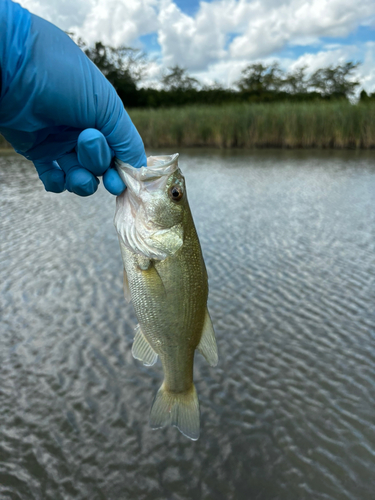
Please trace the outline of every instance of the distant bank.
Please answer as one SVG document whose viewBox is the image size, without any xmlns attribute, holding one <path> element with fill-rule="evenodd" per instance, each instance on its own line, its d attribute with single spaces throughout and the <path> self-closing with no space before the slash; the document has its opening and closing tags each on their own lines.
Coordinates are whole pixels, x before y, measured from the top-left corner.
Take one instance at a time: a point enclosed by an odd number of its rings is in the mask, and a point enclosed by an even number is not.
<svg viewBox="0 0 375 500">
<path fill-rule="evenodd" d="M 4 137 L 0 134 L 0 150 L 8 149 L 12 149 L 12 146 L 6 141 Z"/>
<path fill-rule="evenodd" d="M 252 148 L 280 147 L 285 148 L 375 148 L 375 102 L 352 105 L 347 102 L 335 102 L 250 104 L 239 104 L 216 106 L 197 106 L 157 109 L 131 109 L 129 113 L 143 140 L 146 147 L 154 148 L 163 147 L 181 147 Z"/>
<path fill-rule="evenodd" d="M 146 148 L 178 147 L 253 148 L 279 147 L 284 148 L 351 148 L 366 149 L 375 148 L 375 102 L 352 105 L 344 101 L 342 102 L 290 103 L 254 104 L 205 105 L 170 108 L 146 109 L 130 109 L 129 113 L 143 140 Z M 7 149 L 11 147 L 0 134 L 0 149 Z"/>
</svg>

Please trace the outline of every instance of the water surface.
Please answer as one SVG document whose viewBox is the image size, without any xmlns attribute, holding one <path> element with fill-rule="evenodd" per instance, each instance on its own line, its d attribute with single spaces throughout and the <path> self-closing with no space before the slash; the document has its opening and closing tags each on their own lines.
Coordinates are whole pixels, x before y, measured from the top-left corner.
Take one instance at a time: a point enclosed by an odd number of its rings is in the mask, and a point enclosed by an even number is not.
<svg viewBox="0 0 375 500">
<path fill-rule="evenodd" d="M 131 305 L 125 303 L 122 292 L 122 262 L 113 220 L 115 200 L 101 187 L 96 195 L 86 199 L 67 193 L 55 195 L 45 192 L 30 163 L 15 155 L 0 156 L 1 256 L 0 281 L 1 328 L 0 341 L 0 499 L 107 500 L 135 499 L 176 500 L 374 499 L 375 483 L 375 156 L 373 152 L 304 152 L 293 151 L 227 152 L 203 151 L 184 152 L 179 161 L 187 180 L 188 194 L 210 276 L 209 306 L 217 336 L 220 359 L 219 367 L 211 369 L 200 355 L 196 354 L 195 381 L 201 404 L 201 436 L 198 442 L 189 441 L 174 428 L 152 431 L 148 425 L 149 408 L 162 379 L 161 363 L 147 368 L 130 356 L 136 318 Z"/>
</svg>

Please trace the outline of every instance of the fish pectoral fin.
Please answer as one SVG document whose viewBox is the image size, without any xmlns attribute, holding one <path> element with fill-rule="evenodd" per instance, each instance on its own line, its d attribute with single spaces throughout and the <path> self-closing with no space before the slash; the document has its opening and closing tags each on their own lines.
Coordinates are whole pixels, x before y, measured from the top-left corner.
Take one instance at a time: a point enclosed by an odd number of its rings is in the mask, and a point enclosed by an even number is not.
<svg viewBox="0 0 375 500">
<path fill-rule="evenodd" d="M 218 363 L 218 353 L 215 335 L 211 319 L 208 310 L 206 309 L 205 317 L 201 339 L 197 347 L 198 351 L 205 357 L 210 366 L 216 366 Z"/>
<path fill-rule="evenodd" d="M 125 268 L 124 270 L 123 280 L 123 284 L 124 296 L 127 303 L 131 302 L 131 296 L 129 284 L 127 274 Z"/>
<path fill-rule="evenodd" d="M 138 254 L 136 258 L 137 258 L 137 263 L 140 270 L 145 271 L 149 269 L 152 264 L 152 260 L 149 257 Z"/>
<path fill-rule="evenodd" d="M 151 346 L 144 335 L 139 325 L 137 325 L 136 330 L 136 334 L 133 343 L 132 350 L 132 354 L 135 359 L 142 361 L 145 366 L 151 366 L 155 364 L 157 360 L 158 355 Z"/>
</svg>

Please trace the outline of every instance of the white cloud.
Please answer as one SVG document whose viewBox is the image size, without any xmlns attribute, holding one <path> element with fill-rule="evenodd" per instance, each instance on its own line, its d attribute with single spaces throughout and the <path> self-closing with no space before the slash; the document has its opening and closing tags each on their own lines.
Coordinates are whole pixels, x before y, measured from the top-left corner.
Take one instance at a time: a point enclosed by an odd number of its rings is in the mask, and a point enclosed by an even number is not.
<svg viewBox="0 0 375 500">
<path fill-rule="evenodd" d="M 314 54 L 304 54 L 294 61 L 290 61 L 284 68 L 291 71 L 303 66 L 307 66 L 307 71 L 309 75 L 321 68 L 329 66 L 335 66 L 338 64 L 342 64 L 350 60 L 354 62 L 359 61 L 364 54 L 363 61 L 353 73 L 353 78 L 360 83 L 360 88 L 358 88 L 357 93 L 363 88 L 368 92 L 375 92 L 375 42 L 368 42 L 363 44 L 338 46 L 326 45 L 324 49 Z"/>
<path fill-rule="evenodd" d="M 245 58 L 249 61 L 269 56 L 287 46 L 312 44 L 317 45 L 321 37 L 345 37 L 362 23 L 366 23 L 375 16 L 375 2 L 371 0 L 358 1 L 350 0 L 221 0 L 210 3 L 201 2 L 200 7 L 194 18 L 182 13 L 171 0 L 162 0 L 160 4 L 159 21 L 159 40 L 166 65 L 179 64 L 195 71 L 204 69 L 213 64 L 224 61 L 241 61 Z M 236 33 L 231 43 L 226 48 L 227 36 L 232 33 Z"/>
<path fill-rule="evenodd" d="M 309 73 L 313 73 L 320 68 L 344 63 L 349 60 L 354 60 L 358 52 L 358 48 L 353 46 L 348 46 L 336 47 L 326 46 L 325 49 L 314 54 L 305 54 L 291 63 L 289 69 L 294 70 L 303 66 L 307 66 Z"/>
<path fill-rule="evenodd" d="M 248 63 L 245 61 L 230 61 L 221 61 L 217 63 L 211 65 L 204 71 L 195 73 L 193 76 L 197 78 L 204 85 L 211 85 L 216 82 L 220 82 L 224 87 L 230 87 L 241 77 L 241 72 Z"/>
<path fill-rule="evenodd" d="M 365 57 L 363 63 L 360 67 L 358 71 L 358 75 L 365 90 L 369 93 L 375 93 L 375 42 L 367 42 L 366 45 Z"/>
<path fill-rule="evenodd" d="M 266 61 L 278 59 L 284 68 L 304 62 L 314 68 L 347 60 L 364 60 L 363 66 L 357 72 L 368 89 L 374 84 L 374 46 L 370 43 L 350 47 L 338 44 L 323 47 L 321 37 L 345 37 L 359 26 L 375 26 L 375 0 L 280 0 L 215 0 L 209 3 L 202 0 L 194 17 L 182 12 L 172 0 L 20 0 L 22 5 L 65 30 L 73 31 L 89 43 L 99 40 L 112 45 L 139 45 L 139 37 L 148 34 L 157 34 L 160 50 L 159 58 L 150 66 L 149 81 L 157 78 L 165 67 L 177 64 L 186 68 L 205 83 L 212 83 L 215 79 L 226 85 L 230 85 L 239 78 L 241 71 L 245 65 L 259 60 Z M 303 45 L 322 49 L 316 54 L 306 54 L 295 60 L 281 59 L 276 56 L 282 49 L 295 47 Z"/>
<path fill-rule="evenodd" d="M 63 30 L 74 32 L 89 44 L 99 40 L 106 44 L 117 46 L 123 44 L 128 45 L 136 42 L 137 38 L 145 34 L 157 31 L 158 27 L 157 10 L 158 0 L 66 0 L 62 2 L 55 0 L 20 0 L 22 5 L 29 10 L 55 24 Z"/>
<path fill-rule="evenodd" d="M 158 39 L 162 52 L 165 64 L 169 66 L 177 64 L 194 69 L 201 69 L 207 66 L 211 62 L 223 58 L 225 55 L 224 46 L 226 38 L 225 30 L 221 30 L 215 18 L 214 11 L 210 10 L 210 4 L 202 3 L 200 9 L 195 18 L 193 18 L 185 14 L 170 0 L 163 0 L 160 6 Z"/>
<path fill-rule="evenodd" d="M 158 25 L 155 0 L 97 0 L 95 5 L 86 18 L 82 26 L 75 26 L 76 30 L 82 31 L 82 37 L 90 43 L 99 39 L 106 44 L 119 45 L 123 44 L 128 45 L 133 42 L 140 36 L 157 30 Z"/>
<path fill-rule="evenodd" d="M 159 89 L 163 87 L 161 82 L 163 75 L 164 71 L 164 67 L 160 63 L 154 60 L 149 63 L 147 67 L 147 71 L 139 85 L 142 87 L 147 88 L 149 87 Z"/>
<path fill-rule="evenodd" d="M 31 12 L 51 22 L 64 30 L 69 30 L 74 25 L 80 25 L 94 6 L 95 2 L 94 0 L 66 0 L 62 2 L 44 0 L 18 0 L 20 4 Z"/>
<path fill-rule="evenodd" d="M 293 43 L 294 40 L 305 37 L 316 39 L 323 36 L 345 37 L 364 20 L 375 15 L 375 4 L 373 0 L 364 0 L 357 2 L 350 0 L 313 0 L 307 1 L 291 0 L 282 4 L 270 1 L 266 3 L 262 3 L 257 12 L 257 18 L 249 21 L 246 31 L 235 39 L 230 46 L 230 53 L 233 58 L 241 58 L 246 57 L 253 58 L 266 56 L 275 51 L 280 50 L 288 43 Z"/>
<path fill-rule="evenodd" d="M 309 75 L 321 68 L 329 66 L 334 66 L 350 61 L 356 62 L 363 57 L 363 61 L 353 74 L 353 78 L 361 83 L 358 92 L 363 88 L 368 92 L 375 92 L 375 42 L 368 42 L 364 44 L 336 46 L 338 45 L 327 45 L 320 51 L 314 54 L 308 53 L 301 56 L 296 59 L 275 57 L 273 56 L 254 60 L 253 62 L 261 62 L 266 65 L 270 65 L 277 62 L 284 71 L 289 72 L 293 71 L 303 66 L 307 66 L 307 74 Z M 212 84 L 216 81 L 220 82 L 227 87 L 232 87 L 236 81 L 240 78 L 242 70 L 249 64 L 249 60 L 244 60 L 226 61 L 221 61 L 211 65 L 203 71 L 192 74 L 204 84 Z"/>
</svg>

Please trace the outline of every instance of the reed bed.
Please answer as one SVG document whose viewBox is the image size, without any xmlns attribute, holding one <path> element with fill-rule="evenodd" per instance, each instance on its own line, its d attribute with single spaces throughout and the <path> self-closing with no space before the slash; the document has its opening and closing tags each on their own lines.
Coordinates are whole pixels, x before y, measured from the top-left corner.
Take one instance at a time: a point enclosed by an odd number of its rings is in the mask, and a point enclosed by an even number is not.
<svg viewBox="0 0 375 500">
<path fill-rule="evenodd" d="M 129 113 L 145 144 L 148 148 L 177 147 L 254 148 L 278 147 L 285 148 L 375 148 L 375 103 L 352 105 L 345 102 L 312 103 L 235 104 L 218 106 L 208 105 L 155 109 L 130 109 Z M 6 149 L 12 147 L 0 134 L 0 149 Z"/>
<path fill-rule="evenodd" d="M 0 134 L 0 149 L 12 149 L 12 146 L 6 141 L 4 137 Z"/>
<path fill-rule="evenodd" d="M 222 148 L 261 148 L 270 147 L 295 148 L 375 148 L 375 103 L 352 105 L 345 102 L 333 102 L 331 103 L 284 103 L 262 104 L 238 104 L 218 106 L 195 106 L 159 109 L 137 109 L 129 110 L 132 119 L 140 133 L 146 147 L 154 148 L 161 147 L 195 147 L 200 146 Z"/>
</svg>

